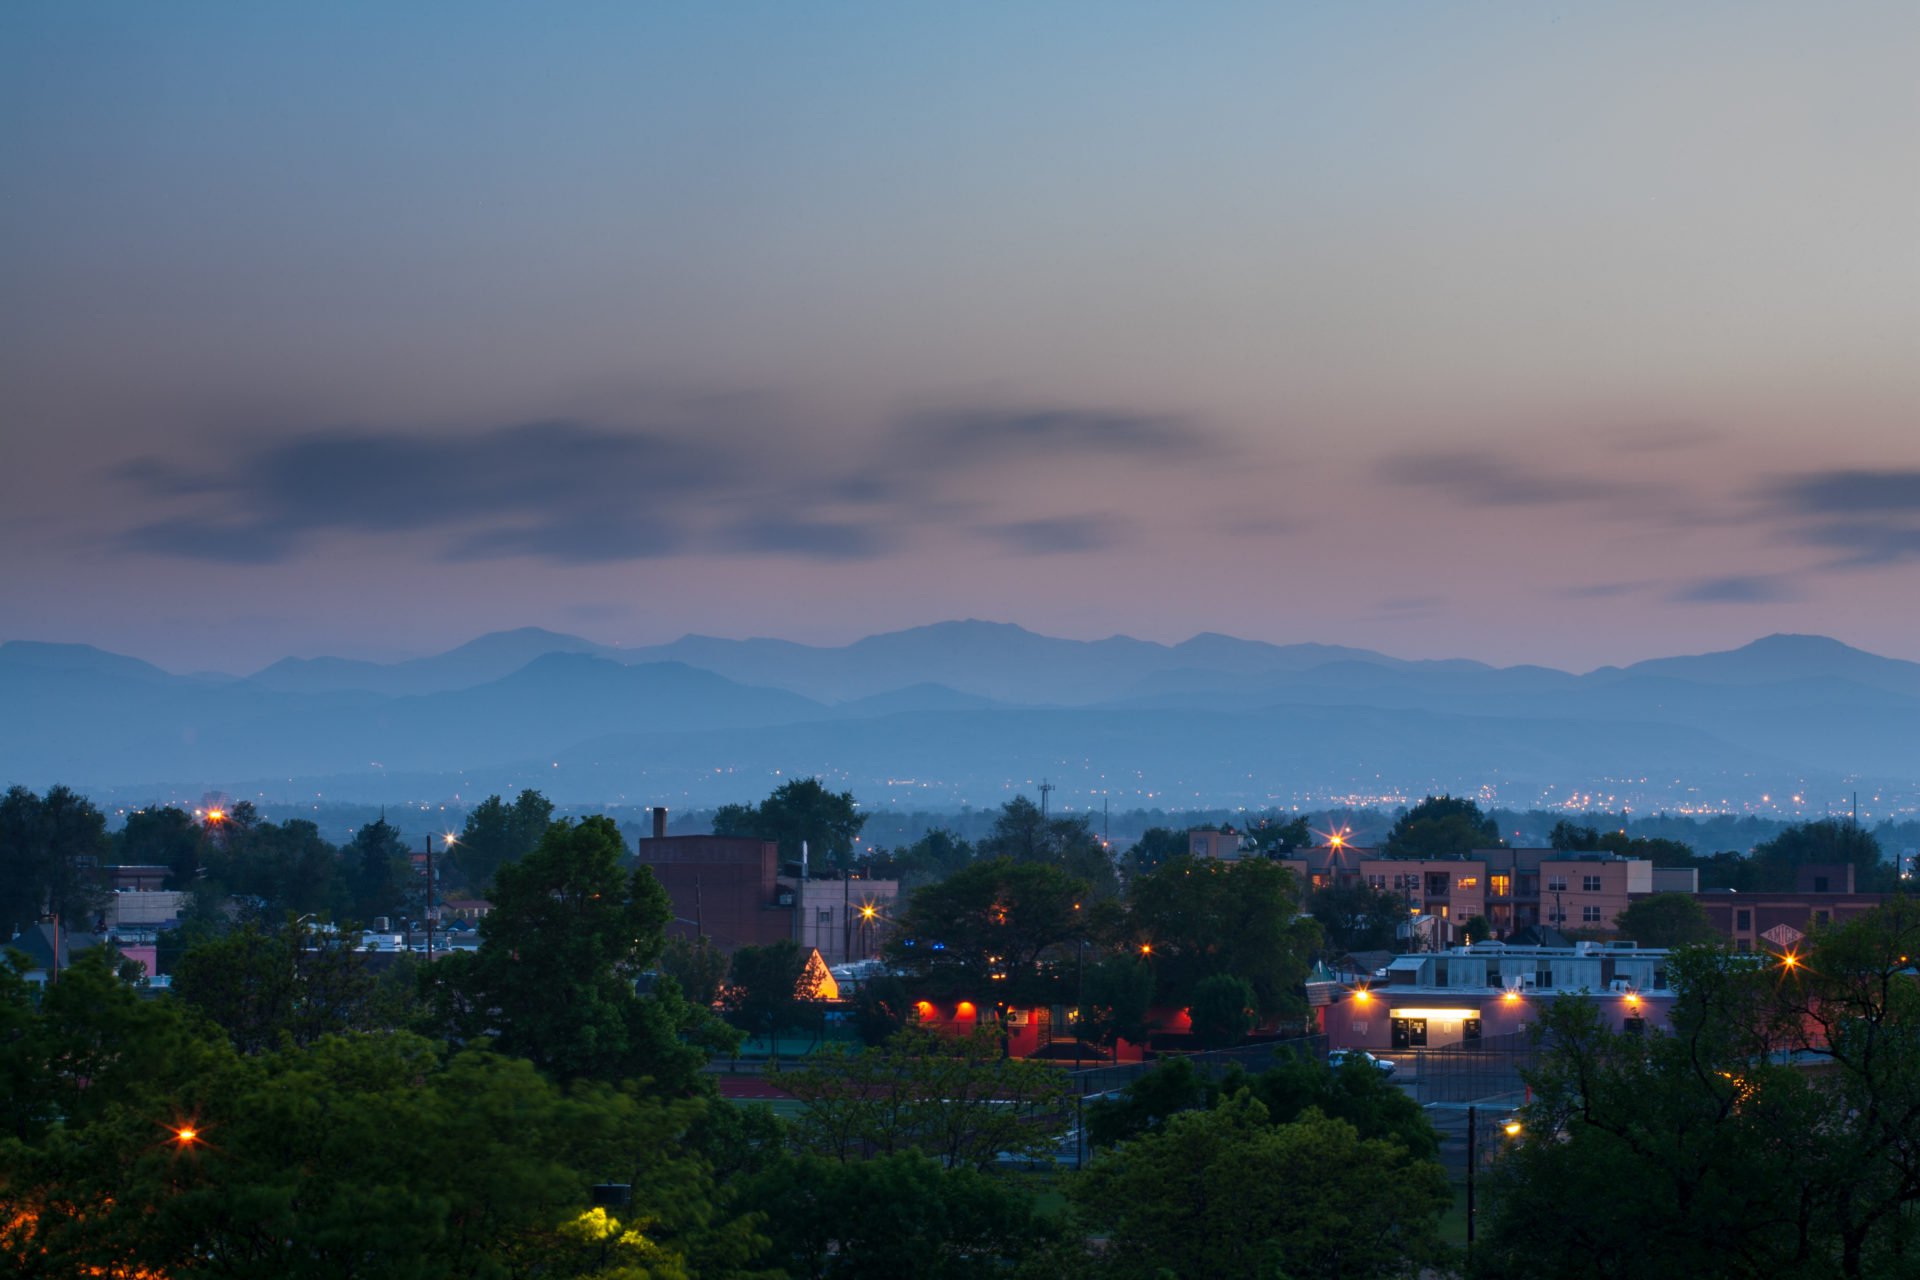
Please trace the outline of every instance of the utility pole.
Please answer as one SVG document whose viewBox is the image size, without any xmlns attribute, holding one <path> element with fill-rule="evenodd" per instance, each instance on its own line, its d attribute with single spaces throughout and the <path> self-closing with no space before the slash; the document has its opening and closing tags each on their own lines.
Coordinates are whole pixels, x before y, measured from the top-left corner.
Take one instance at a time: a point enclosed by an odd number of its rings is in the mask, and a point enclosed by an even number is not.
<svg viewBox="0 0 1920 1280">
<path fill-rule="evenodd" d="M 434 947 L 433 888 L 434 872 L 433 853 L 431 845 L 432 837 L 430 833 L 425 838 L 426 866 L 426 884 L 425 901 L 426 905 L 427 959 L 432 960 Z"/>
<path fill-rule="evenodd" d="M 1477 1112 L 1477 1106 L 1468 1106 L 1467 1161 L 1466 1252 L 1467 1260 L 1470 1266 L 1475 1234 L 1475 1218 L 1476 1206 L 1475 1195 Z"/>
<path fill-rule="evenodd" d="M 1043 820 L 1047 817 L 1049 793 L 1056 788 L 1048 781 L 1044 779 L 1039 787 L 1040 799 L 1040 809 Z"/>
</svg>

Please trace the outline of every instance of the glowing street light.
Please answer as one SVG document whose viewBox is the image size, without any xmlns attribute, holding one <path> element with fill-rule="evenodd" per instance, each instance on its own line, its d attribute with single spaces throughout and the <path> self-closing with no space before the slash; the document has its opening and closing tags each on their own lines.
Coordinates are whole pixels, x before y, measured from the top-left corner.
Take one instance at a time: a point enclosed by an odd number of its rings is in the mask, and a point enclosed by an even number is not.
<svg viewBox="0 0 1920 1280">
<path fill-rule="evenodd" d="M 183 1147 L 192 1145 L 198 1138 L 198 1131 L 193 1127 L 187 1126 L 175 1130 L 174 1140 Z"/>
</svg>

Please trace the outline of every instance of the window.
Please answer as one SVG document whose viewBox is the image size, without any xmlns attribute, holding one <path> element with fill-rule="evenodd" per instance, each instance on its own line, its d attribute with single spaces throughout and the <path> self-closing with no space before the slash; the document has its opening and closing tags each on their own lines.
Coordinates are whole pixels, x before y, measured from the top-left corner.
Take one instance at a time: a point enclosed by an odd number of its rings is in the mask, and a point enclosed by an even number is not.
<svg viewBox="0 0 1920 1280">
<path fill-rule="evenodd" d="M 1549 909 L 1546 914 L 1547 921 L 1551 924 L 1561 924 L 1565 922 L 1567 918 L 1564 910 L 1557 910 Z"/>
<path fill-rule="evenodd" d="M 1474 889 L 1478 887 L 1478 877 L 1460 877 L 1457 881 L 1457 888 L 1465 890 L 1468 889 Z"/>
<path fill-rule="evenodd" d="M 1582 907 L 1582 921 L 1586 924 L 1598 924 L 1601 920 L 1601 907 L 1590 905 Z"/>
<path fill-rule="evenodd" d="M 1653 989 L 1662 989 L 1666 987 L 1666 971 L 1659 969 L 1655 969 L 1653 973 L 1652 982 Z"/>
<path fill-rule="evenodd" d="M 1829 892 L 1829 878 L 1824 876 L 1817 876 L 1813 878 L 1814 893 L 1825 893 Z"/>
<path fill-rule="evenodd" d="M 1741 938 L 1737 941 L 1736 950 L 1744 954 L 1752 951 L 1752 944 L 1750 939 Z"/>
<path fill-rule="evenodd" d="M 1645 1017 L 1634 1016 L 1623 1019 L 1623 1032 L 1630 1035 L 1641 1035 L 1645 1033 L 1646 1027 Z"/>
<path fill-rule="evenodd" d="M 1750 909 L 1741 909 L 1736 911 L 1736 931 L 1749 931 L 1752 927 L 1752 914 Z"/>
<path fill-rule="evenodd" d="M 1384 890 L 1386 886 L 1386 876 L 1370 874 L 1366 876 L 1366 881 L 1369 887 L 1376 890 Z"/>
<path fill-rule="evenodd" d="M 1540 969 L 1536 976 L 1536 986 L 1549 988 L 1553 986 L 1553 974 L 1551 969 Z"/>
<path fill-rule="evenodd" d="M 1441 896 L 1447 893 L 1449 877 L 1446 873 L 1428 873 L 1426 877 L 1427 893 L 1431 896 Z"/>
<path fill-rule="evenodd" d="M 1504 874 L 1496 874 L 1489 877 L 1489 890 L 1492 895 L 1498 897 L 1507 897 L 1512 895 L 1512 876 Z"/>
<path fill-rule="evenodd" d="M 1582 876 L 1584 892 L 1597 892 L 1602 890 L 1602 877 L 1598 875 L 1586 875 Z"/>
<path fill-rule="evenodd" d="M 1567 878 L 1563 875 L 1548 875 L 1546 879 L 1546 890 L 1550 892 L 1565 891 L 1567 884 Z"/>
<path fill-rule="evenodd" d="M 1830 922 L 1830 913 L 1826 910 L 1822 909 L 1813 911 L 1812 917 L 1815 922 L 1823 925 Z"/>
</svg>

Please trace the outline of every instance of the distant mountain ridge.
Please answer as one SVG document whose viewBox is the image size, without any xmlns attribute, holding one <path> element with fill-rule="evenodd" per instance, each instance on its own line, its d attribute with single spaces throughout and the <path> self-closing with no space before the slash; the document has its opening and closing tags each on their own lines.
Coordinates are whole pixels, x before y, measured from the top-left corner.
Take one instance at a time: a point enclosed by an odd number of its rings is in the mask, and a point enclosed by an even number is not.
<svg viewBox="0 0 1920 1280">
<path fill-rule="evenodd" d="M 1700 778 L 1767 775 L 1798 791 L 1807 778 L 1873 778 L 1920 791 L 1920 664 L 1869 654 L 1824 637 L 1769 636 L 1736 650 L 1655 660 L 1577 674 L 1532 665 L 1500 668 L 1469 660 L 1409 661 L 1339 645 L 1275 645 L 1206 633 L 1172 646 L 1122 637 L 1069 641 L 970 619 L 874 636 L 840 647 L 691 636 L 631 651 L 533 627 L 491 634 L 439 655 L 388 664 L 325 658 L 282 661 L 239 681 L 178 674 L 89 646 L 17 641 L 0 645 L 0 772 L 8 783 L 98 785 L 278 778 L 295 793 L 311 778 L 447 777 L 521 768 L 532 759 L 610 787 L 619 775 L 752 800 L 777 769 L 915 776 L 958 793 L 1025 785 L 1024 770 L 1122 780 L 1150 795 L 1189 789 L 1187 800 L 1246 795 L 1338 774 L 1410 787 L 1522 776 L 1550 785 L 1610 785 L 1628 774 L 1683 798 L 1701 791 Z M 1170 751 L 1200 724 L 1215 726 L 1216 746 Z M 1057 748 L 1052 766 L 1030 763 Z"/>
</svg>

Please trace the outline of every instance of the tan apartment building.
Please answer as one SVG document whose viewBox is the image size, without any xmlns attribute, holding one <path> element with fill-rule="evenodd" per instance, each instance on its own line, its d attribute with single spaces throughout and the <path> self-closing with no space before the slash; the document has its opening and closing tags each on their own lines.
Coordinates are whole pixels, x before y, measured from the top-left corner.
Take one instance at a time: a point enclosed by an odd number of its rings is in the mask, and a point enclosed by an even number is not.
<svg viewBox="0 0 1920 1280">
<path fill-rule="evenodd" d="M 1486 915 L 1497 938 L 1537 924 L 1569 928 L 1612 928 L 1616 917 L 1634 898 L 1656 892 L 1656 870 L 1650 862 L 1604 854 L 1572 854 L 1550 849 L 1485 849 L 1464 858 L 1415 860 L 1383 857 L 1377 849 L 1327 846 L 1304 850 L 1282 862 L 1296 873 L 1304 893 L 1326 886 L 1360 883 L 1404 897 L 1410 913 L 1437 916 L 1455 926 L 1476 915 Z"/>
</svg>

